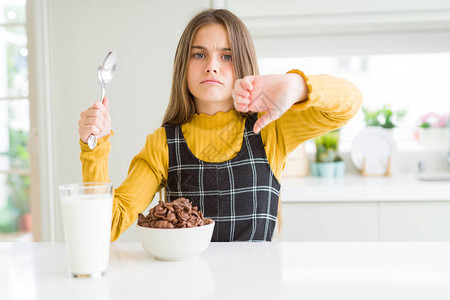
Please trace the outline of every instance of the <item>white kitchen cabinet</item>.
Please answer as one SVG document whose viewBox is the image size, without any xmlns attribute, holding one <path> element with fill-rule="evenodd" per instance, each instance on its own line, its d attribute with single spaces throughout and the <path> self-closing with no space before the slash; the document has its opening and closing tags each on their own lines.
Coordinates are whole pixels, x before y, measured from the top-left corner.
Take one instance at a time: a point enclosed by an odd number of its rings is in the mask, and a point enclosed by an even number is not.
<svg viewBox="0 0 450 300">
<path fill-rule="evenodd" d="M 414 176 L 405 174 L 391 177 L 375 177 L 349 176 L 332 179 L 313 177 L 291 178 L 283 178 L 281 195 L 283 224 L 281 236 L 274 236 L 274 240 L 286 242 L 371 242 L 384 241 L 388 242 L 399 241 L 431 241 L 450 242 L 450 183 L 443 181 L 438 182 L 418 181 Z M 138 241 L 135 226 L 133 225 L 120 236 L 118 241 L 125 242 Z M 155 206 L 159 199 L 155 199 L 150 207 Z"/>
<path fill-rule="evenodd" d="M 382 202 L 379 207 L 380 221 L 380 241 L 450 241 L 450 202 L 434 201 L 429 201 L 425 202 Z"/>
<path fill-rule="evenodd" d="M 298 242 L 363 241 L 378 241 L 378 225 L 377 202 L 318 202 L 314 203 L 310 202 L 306 203 L 284 202 L 282 205 L 282 214 L 283 218 L 282 231 L 280 238 L 281 241 L 292 242 Z"/>
<path fill-rule="evenodd" d="M 283 227 L 280 240 L 286 242 L 315 242 L 348 241 L 357 242 L 362 241 L 399 242 L 450 241 L 450 202 L 444 201 L 408 201 L 392 202 L 385 201 L 375 202 L 286 202 L 282 203 Z"/>
</svg>

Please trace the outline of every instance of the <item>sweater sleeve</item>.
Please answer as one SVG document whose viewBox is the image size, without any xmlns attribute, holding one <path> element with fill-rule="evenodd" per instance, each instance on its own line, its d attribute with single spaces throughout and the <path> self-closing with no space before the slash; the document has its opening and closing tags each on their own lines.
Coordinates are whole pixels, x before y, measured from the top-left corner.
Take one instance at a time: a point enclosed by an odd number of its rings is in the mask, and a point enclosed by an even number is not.
<svg viewBox="0 0 450 300">
<path fill-rule="evenodd" d="M 287 73 L 296 73 L 303 77 L 308 87 L 308 95 L 307 100 L 295 104 L 279 118 L 262 129 L 261 133 L 264 143 L 268 140 L 268 135 L 275 135 L 277 147 L 281 155 L 285 157 L 302 143 L 313 138 L 324 134 L 329 131 L 342 127 L 356 114 L 362 102 L 362 95 L 356 86 L 347 80 L 327 75 L 311 75 L 307 76 L 301 71 L 294 69 Z"/>
<path fill-rule="evenodd" d="M 158 191 L 165 186 L 167 177 L 168 165 L 168 153 L 165 129 L 162 127 L 156 130 L 151 134 L 147 136 L 146 142 L 141 151 L 133 158 L 129 167 L 127 176 L 120 186 L 114 189 L 112 221 L 111 234 L 111 241 L 115 241 L 120 235 L 124 231 L 135 222 L 139 213 L 142 213 L 149 205 Z M 109 137 L 99 139 L 97 147 L 92 150 L 80 140 L 81 150 L 80 158 L 82 163 L 83 182 L 91 181 L 110 182 L 108 175 L 108 157 L 110 150 L 110 144 Z"/>
</svg>

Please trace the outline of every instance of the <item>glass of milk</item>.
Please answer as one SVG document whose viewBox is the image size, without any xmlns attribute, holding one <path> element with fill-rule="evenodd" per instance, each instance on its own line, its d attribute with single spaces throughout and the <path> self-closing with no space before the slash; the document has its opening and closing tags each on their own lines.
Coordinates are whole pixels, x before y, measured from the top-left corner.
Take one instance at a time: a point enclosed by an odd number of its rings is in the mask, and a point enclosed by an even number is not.
<svg viewBox="0 0 450 300">
<path fill-rule="evenodd" d="M 110 249 L 111 223 L 113 198 L 113 188 L 111 183 L 100 183 L 92 182 L 90 183 L 81 183 L 60 185 L 59 188 L 64 231 L 70 266 L 70 271 L 74 277 L 100 277 L 105 274 L 108 266 Z"/>
</svg>

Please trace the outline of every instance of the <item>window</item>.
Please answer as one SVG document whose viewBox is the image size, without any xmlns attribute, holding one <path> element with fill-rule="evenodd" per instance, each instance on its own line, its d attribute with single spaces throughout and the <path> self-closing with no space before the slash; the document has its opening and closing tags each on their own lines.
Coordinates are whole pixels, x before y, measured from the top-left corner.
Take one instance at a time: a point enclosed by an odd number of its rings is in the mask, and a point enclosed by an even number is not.
<svg viewBox="0 0 450 300">
<path fill-rule="evenodd" d="M 27 147 L 30 129 L 29 94 L 28 74 L 26 18 L 26 0 L 1 0 L 0 5 L 0 240 L 21 240 L 25 241 L 32 240 L 29 191 L 30 183 L 30 170 L 29 153 Z"/>
<path fill-rule="evenodd" d="M 406 110 L 405 116 L 399 120 L 393 133 L 399 151 L 422 151 L 424 145 L 420 142 L 418 125 L 420 117 L 428 113 L 433 112 L 443 116 L 448 115 L 450 108 L 450 89 L 448 73 L 450 69 L 450 53 L 411 53 L 409 54 L 370 55 L 335 56 L 263 58 L 259 60 L 260 69 L 262 74 L 277 73 L 283 73 L 292 68 L 297 68 L 308 74 L 328 74 L 350 80 L 361 90 L 364 98 L 363 106 L 371 110 L 381 109 L 384 104 L 388 104 L 393 111 Z M 340 151 L 350 151 L 352 141 L 365 126 L 364 115 L 361 109 L 356 116 L 341 131 Z M 448 128 L 442 128 L 446 131 L 435 150 L 448 151 Z M 307 143 L 307 152 L 315 152 L 313 143 Z"/>
</svg>

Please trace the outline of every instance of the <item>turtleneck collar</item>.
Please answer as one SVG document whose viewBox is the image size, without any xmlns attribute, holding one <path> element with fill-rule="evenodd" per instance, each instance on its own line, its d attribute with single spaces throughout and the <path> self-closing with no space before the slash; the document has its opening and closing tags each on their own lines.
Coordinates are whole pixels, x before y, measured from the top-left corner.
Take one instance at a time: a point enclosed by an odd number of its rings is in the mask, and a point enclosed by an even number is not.
<svg viewBox="0 0 450 300">
<path fill-rule="evenodd" d="M 189 123 L 193 126 L 202 128 L 207 129 L 220 128 L 228 125 L 232 122 L 236 122 L 236 119 L 241 119 L 240 114 L 234 109 L 224 112 L 220 111 L 213 115 L 208 115 L 204 113 L 197 113 L 193 114 Z"/>
</svg>

